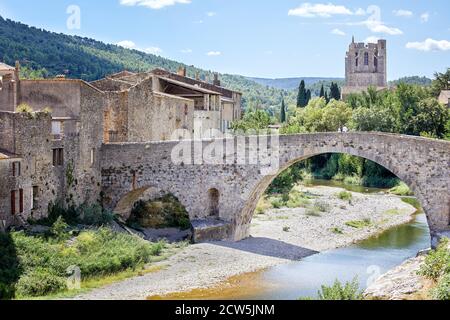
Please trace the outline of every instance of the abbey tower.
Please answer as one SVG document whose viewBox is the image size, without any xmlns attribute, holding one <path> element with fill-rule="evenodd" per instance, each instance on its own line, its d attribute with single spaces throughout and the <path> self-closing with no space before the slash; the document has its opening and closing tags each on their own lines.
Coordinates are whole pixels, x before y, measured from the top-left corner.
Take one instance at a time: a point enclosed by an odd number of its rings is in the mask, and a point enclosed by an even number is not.
<svg viewBox="0 0 450 320">
<path fill-rule="evenodd" d="M 355 43 L 354 38 L 353 39 L 346 54 L 346 84 L 342 91 L 343 98 L 344 97 L 349 94 L 362 92 L 367 90 L 368 87 L 372 86 L 379 90 L 385 89 L 387 86 L 387 53 L 386 40 L 380 40 L 376 43 Z"/>
</svg>

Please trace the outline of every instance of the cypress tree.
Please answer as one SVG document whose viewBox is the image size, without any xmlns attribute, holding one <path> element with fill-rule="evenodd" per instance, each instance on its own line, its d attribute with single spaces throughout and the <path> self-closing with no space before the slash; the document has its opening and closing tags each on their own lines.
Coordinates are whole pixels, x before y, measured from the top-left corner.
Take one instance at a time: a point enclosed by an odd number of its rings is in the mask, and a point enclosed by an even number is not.
<svg viewBox="0 0 450 320">
<path fill-rule="evenodd" d="M 322 84 L 320 92 L 320 98 L 324 98 L 325 96 L 325 92 L 324 85 Z"/>
<path fill-rule="evenodd" d="M 325 100 L 327 104 L 331 101 L 330 100 L 328 96 L 328 91 L 326 91 L 324 95 Z"/>
<path fill-rule="evenodd" d="M 302 80 L 300 84 L 299 89 L 297 100 L 297 107 L 301 108 L 306 107 L 307 103 L 307 93 L 304 80 Z"/>
<path fill-rule="evenodd" d="M 341 95 L 340 90 L 337 84 L 337 83 L 332 82 L 331 87 L 330 98 L 339 101 L 341 99 Z"/>
<path fill-rule="evenodd" d="M 306 105 L 308 105 L 310 100 L 311 100 L 312 94 L 310 89 L 307 90 L 306 99 Z"/>
<path fill-rule="evenodd" d="M 282 98 L 281 110 L 280 119 L 281 123 L 285 123 L 287 119 L 286 114 L 286 110 L 284 98 Z"/>
</svg>

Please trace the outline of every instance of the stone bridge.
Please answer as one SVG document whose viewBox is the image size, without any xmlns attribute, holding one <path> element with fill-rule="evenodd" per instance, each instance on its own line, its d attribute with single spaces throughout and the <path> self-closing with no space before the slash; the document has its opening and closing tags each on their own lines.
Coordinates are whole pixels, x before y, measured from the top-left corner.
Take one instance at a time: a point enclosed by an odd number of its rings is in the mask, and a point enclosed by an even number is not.
<svg viewBox="0 0 450 320">
<path fill-rule="evenodd" d="M 383 166 L 395 174 L 411 188 L 424 208 L 434 240 L 440 235 L 450 231 L 450 142 L 409 136 L 379 133 L 319 133 L 294 135 L 255 137 L 236 137 L 228 139 L 178 142 L 134 143 L 107 144 L 102 146 L 102 187 L 105 206 L 126 217 L 130 214 L 133 205 L 140 199 L 148 200 L 169 193 L 177 197 L 186 208 L 194 225 L 200 230 L 202 224 L 197 221 L 221 221 L 221 226 L 208 233 L 203 233 L 197 240 L 213 240 L 225 239 L 237 241 L 249 236 L 249 230 L 253 214 L 258 201 L 275 177 L 281 172 L 296 162 L 325 153 L 344 153 L 369 159 Z"/>
</svg>

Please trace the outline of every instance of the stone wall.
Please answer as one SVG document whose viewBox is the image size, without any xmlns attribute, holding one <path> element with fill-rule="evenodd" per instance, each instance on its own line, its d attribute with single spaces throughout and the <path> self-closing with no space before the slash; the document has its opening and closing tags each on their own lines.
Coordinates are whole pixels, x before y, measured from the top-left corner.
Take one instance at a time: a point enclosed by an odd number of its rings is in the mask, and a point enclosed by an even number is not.
<svg viewBox="0 0 450 320">
<path fill-rule="evenodd" d="M 82 81 L 78 80 L 54 79 L 50 80 L 21 80 L 20 84 L 19 103 L 26 103 L 36 111 L 42 110 L 47 107 L 51 109 L 53 117 L 70 117 L 75 118 L 79 116 L 80 112 L 81 97 L 80 90 Z"/>
</svg>

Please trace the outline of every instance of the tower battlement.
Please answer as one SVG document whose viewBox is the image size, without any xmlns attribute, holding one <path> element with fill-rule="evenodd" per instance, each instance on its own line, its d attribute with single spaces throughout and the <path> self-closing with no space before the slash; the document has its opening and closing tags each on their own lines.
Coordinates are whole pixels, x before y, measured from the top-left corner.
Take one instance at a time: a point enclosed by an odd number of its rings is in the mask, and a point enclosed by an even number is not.
<svg viewBox="0 0 450 320">
<path fill-rule="evenodd" d="M 372 86 L 380 90 L 387 87 L 387 44 L 386 40 L 380 40 L 376 43 L 355 43 L 354 38 L 346 54 L 345 62 L 346 68 L 346 85 L 343 89 L 343 96 L 353 93 L 357 93 L 367 90 L 368 87 Z"/>
</svg>

